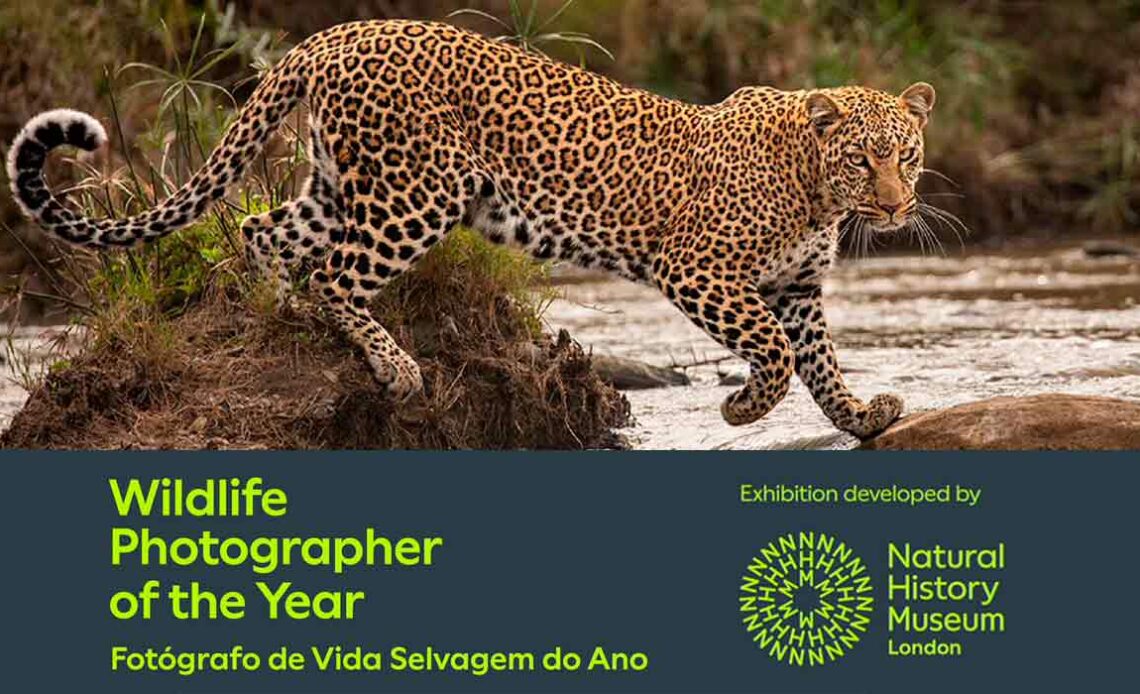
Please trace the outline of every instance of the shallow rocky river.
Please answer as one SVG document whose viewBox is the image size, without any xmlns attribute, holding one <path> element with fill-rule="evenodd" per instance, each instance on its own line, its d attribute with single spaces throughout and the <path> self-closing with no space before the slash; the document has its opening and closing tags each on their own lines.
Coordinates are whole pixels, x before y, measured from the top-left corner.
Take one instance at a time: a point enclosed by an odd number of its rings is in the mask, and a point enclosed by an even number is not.
<svg viewBox="0 0 1140 694">
<path fill-rule="evenodd" d="M 847 381 L 860 398 L 887 391 L 903 395 L 910 413 L 994 396 L 1062 392 L 1140 399 L 1140 260 L 1124 257 L 1090 258 L 1078 247 L 1032 255 L 971 253 L 939 257 L 896 256 L 843 262 L 825 287 L 825 305 Z M 719 404 L 734 388 L 720 385 L 720 374 L 744 375 L 747 367 L 740 360 L 689 368 L 693 386 L 627 392 L 638 424 L 627 432 L 637 447 L 659 449 L 843 448 L 855 445 L 855 439 L 835 432 L 798 381 L 785 401 L 763 421 L 741 428 L 728 427 L 720 418 Z M 652 289 L 618 281 L 567 283 L 546 316 L 552 327 L 564 327 L 596 353 L 631 357 L 658 365 L 713 362 L 730 356 Z"/>
<path fill-rule="evenodd" d="M 996 396 L 1062 392 L 1140 399 L 1140 259 L 1125 257 L 1090 258 L 1078 247 L 1030 255 L 973 253 L 943 257 L 895 256 L 843 262 L 826 286 L 826 307 L 848 382 L 861 398 L 888 391 L 903 395 L 911 412 Z M 719 403 L 734 387 L 720 385 L 721 374 L 742 376 L 747 368 L 697 329 L 654 290 L 619 280 L 578 278 L 558 286 L 562 297 L 554 302 L 545 316 L 552 329 L 564 328 L 596 353 L 630 357 L 658 365 L 706 364 L 688 369 L 693 386 L 627 392 L 638 424 L 625 433 L 639 448 L 740 449 L 773 448 L 841 448 L 853 446 L 854 439 L 835 432 L 797 381 L 785 402 L 761 422 L 740 429 L 727 426 L 719 416 Z M 0 428 L 4 427 L 25 398 L 18 374 L 30 367 L 5 350 L 3 366 L 6 372 L 0 395 Z M 23 328 L 11 336 L 11 345 L 42 357 L 56 329 Z"/>
</svg>

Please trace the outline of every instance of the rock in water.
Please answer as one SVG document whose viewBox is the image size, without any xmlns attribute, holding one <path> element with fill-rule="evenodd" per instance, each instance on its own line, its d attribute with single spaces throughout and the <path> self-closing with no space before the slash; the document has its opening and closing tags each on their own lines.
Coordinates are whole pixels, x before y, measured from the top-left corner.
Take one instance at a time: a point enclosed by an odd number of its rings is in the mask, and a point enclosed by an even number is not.
<svg viewBox="0 0 1140 694">
<path fill-rule="evenodd" d="M 639 390 L 675 386 L 683 386 L 690 385 L 690 380 L 687 375 L 669 368 L 650 365 L 636 360 L 619 357 L 594 355 L 591 360 L 594 370 L 602 381 L 619 390 Z"/>
<path fill-rule="evenodd" d="M 1084 244 L 1083 248 L 1085 255 L 1091 258 L 1108 258 L 1119 257 L 1136 258 L 1140 257 L 1140 248 L 1126 243 L 1111 241 L 1092 241 Z"/>
<path fill-rule="evenodd" d="M 877 437 L 864 443 L 861 448 L 875 450 L 1119 450 L 1140 449 L 1140 403 L 1109 398 L 1060 394 L 1047 394 L 1028 397 L 1001 397 L 906 417 Z"/>
</svg>

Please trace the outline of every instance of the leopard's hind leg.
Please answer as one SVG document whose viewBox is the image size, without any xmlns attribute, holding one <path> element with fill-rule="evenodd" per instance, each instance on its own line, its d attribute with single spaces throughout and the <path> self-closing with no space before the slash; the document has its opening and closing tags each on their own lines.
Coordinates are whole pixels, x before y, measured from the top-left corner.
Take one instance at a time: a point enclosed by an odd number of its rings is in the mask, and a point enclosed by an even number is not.
<svg viewBox="0 0 1140 694">
<path fill-rule="evenodd" d="M 267 213 L 248 217 L 242 224 L 242 232 L 246 242 L 247 258 L 260 274 L 271 283 L 277 306 L 282 305 L 288 297 L 297 270 L 321 257 L 333 243 L 331 239 L 342 234 L 335 210 L 310 197 L 301 197 Z M 327 214 L 331 208 L 333 215 Z"/>
<path fill-rule="evenodd" d="M 377 152 L 361 148 L 348 149 L 350 166 L 339 175 L 344 241 L 331 249 L 322 268 L 313 273 L 309 285 L 353 343 L 362 350 L 378 381 L 397 399 L 403 399 L 423 389 L 420 370 L 413 358 L 400 348 L 385 328 L 370 314 L 369 302 L 383 286 L 403 273 L 459 223 L 475 195 L 479 178 L 472 170 L 472 159 L 459 138 L 433 137 L 429 148 L 412 147 L 413 139 L 388 141 Z M 383 163 L 392 161 L 415 162 L 397 170 Z M 340 146 L 348 148 L 353 140 Z M 427 150 L 427 157 L 417 153 Z"/>
<path fill-rule="evenodd" d="M 271 283 L 277 305 L 282 305 L 288 296 L 298 270 L 313 263 L 327 252 L 329 248 L 343 240 L 344 233 L 338 209 L 334 167 L 325 154 L 314 131 L 310 152 L 312 170 L 299 198 L 268 212 L 246 218 L 242 224 L 246 254 L 251 266 Z"/>
</svg>

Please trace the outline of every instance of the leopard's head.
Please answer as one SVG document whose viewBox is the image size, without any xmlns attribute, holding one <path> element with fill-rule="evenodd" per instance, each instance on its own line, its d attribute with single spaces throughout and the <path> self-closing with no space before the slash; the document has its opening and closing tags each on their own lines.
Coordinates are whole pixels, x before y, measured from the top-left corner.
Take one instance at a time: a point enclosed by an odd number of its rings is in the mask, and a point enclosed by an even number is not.
<svg viewBox="0 0 1140 694">
<path fill-rule="evenodd" d="M 930 84 L 920 82 L 910 86 L 898 96 L 870 89 L 853 87 L 812 91 L 805 97 L 804 106 L 809 124 L 818 143 L 822 157 L 822 184 L 829 200 L 843 212 L 852 213 L 874 231 L 892 231 L 905 226 L 918 215 L 919 202 L 914 187 L 923 170 L 924 146 L 923 133 L 935 103 L 935 90 Z"/>
</svg>

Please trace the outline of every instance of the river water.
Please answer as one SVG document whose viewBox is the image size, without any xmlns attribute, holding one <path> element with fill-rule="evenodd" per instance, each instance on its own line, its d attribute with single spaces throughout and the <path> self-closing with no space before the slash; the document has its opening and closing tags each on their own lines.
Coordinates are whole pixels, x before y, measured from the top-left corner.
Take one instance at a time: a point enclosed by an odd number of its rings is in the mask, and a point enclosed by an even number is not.
<svg viewBox="0 0 1140 694">
<path fill-rule="evenodd" d="M 1125 257 L 1091 258 L 1076 247 L 1033 253 L 971 253 L 946 257 L 897 256 L 843 261 L 825 286 L 825 305 L 848 384 L 864 399 L 882 391 L 904 395 L 910 413 L 1000 395 L 1064 392 L 1140 399 L 1140 259 Z M 667 449 L 847 448 L 856 441 L 834 430 L 797 381 L 785 401 L 763 421 L 741 428 L 731 428 L 720 419 L 719 404 L 735 387 L 720 385 L 722 375 L 743 376 L 747 368 L 695 327 L 654 290 L 620 280 L 577 277 L 558 286 L 561 297 L 549 307 L 545 318 L 553 329 L 563 328 L 596 353 L 630 357 L 658 365 L 705 364 L 687 369 L 693 386 L 628 392 L 637 424 L 624 433 L 640 448 Z M 6 378 L 0 392 L 0 428 L 5 426 L 26 396 L 17 373 L 30 367 L 5 357 Z M 30 348 L 33 358 L 47 354 L 47 343 L 60 333 L 56 329 L 21 329 L 11 337 L 16 348 Z"/>
<path fill-rule="evenodd" d="M 1043 253 L 964 254 L 945 257 L 898 256 L 843 261 L 825 286 L 825 307 L 848 384 L 862 398 L 889 391 L 903 395 L 909 413 L 996 396 L 1062 392 L 1140 399 L 1140 259 L 1123 257 L 1091 258 L 1079 248 L 1059 248 Z M 728 427 L 719 416 L 719 404 L 735 388 L 720 385 L 720 374 L 743 376 L 747 370 L 652 289 L 609 279 L 568 284 L 546 315 L 552 327 L 564 328 L 596 353 L 633 357 L 659 366 L 724 361 L 688 369 L 693 386 L 628 392 L 637 424 L 626 433 L 638 448 L 667 449 L 847 448 L 857 441 L 835 431 L 797 380 L 786 400 L 759 423 L 739 428 Z"/>
</svg>

